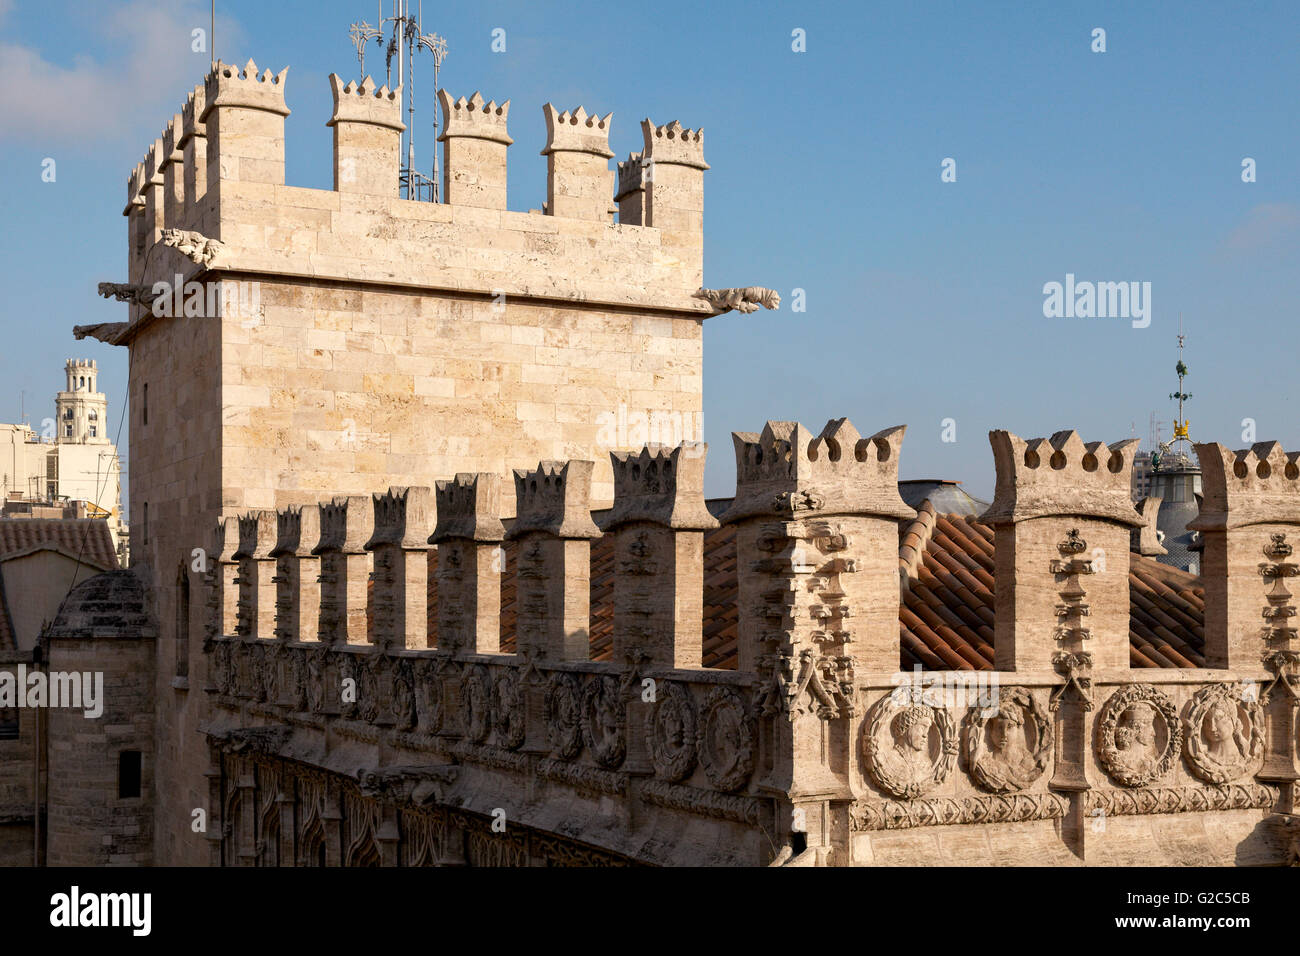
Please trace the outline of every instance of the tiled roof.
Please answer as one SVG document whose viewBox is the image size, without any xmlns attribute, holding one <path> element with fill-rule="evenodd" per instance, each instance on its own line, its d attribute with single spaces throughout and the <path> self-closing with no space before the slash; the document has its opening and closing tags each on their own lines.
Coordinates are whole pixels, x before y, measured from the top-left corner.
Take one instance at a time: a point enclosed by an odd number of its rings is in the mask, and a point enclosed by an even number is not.
<svg viewBox="0 0 1300 956">
<path fill-rule="evenodd" d="M 98 571 L 115 570 L 119 565 L 111 534 L 104 519 L 36 519 L 0 518 L 0 560 L 12 555 L 45 549 L 56 550 L 82 562 Z"/>
<path fill-rule="evenodd" d="M 899 607 L 902 669 L 988 670 L 993 668 L 994 591 L 992 529 L 969 515 L 936 514 L 928 501 L 923 502 L 917 519 L 900 527 L 900 564 L 908 573 L 908 585 Z M 1131 553 L 1131 667 L 1203 667 L 1203 592 L 1198 577 Z M 737 619 L 737 562 L 734 525 L 705 532 L 704 621 L 703 663 L 705 667 L 730 668 L 736 667 Z M 591 659 L 612 659 L 613 555 L 612 538 L 608 536 L 591 542 Z M 501 649 L 509 654 L 514 648 L 516 543 L 505 542 L 506 564 L 502 590 Z M 431 562 L 429 602 L 431 622 L 436 620 L 436 592 Z"/>
<path fill-rule="evenodd" d="M 84 578 L 120 567 L 106 521 L 99 519 L 42 519 L 0 518 L 0 561 L 42 550 L 54 550 L 85 565 Z M 15 642 L 8 606 L 20 596 L 7 592 L 0 574 L 0 647 L 13 647 Z"/>
</svg>

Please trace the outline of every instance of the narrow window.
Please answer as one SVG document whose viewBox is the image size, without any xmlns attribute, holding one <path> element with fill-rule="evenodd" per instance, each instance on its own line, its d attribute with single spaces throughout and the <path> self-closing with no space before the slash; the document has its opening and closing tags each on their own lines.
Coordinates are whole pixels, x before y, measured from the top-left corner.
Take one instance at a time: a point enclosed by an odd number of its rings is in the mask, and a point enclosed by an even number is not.
<svg viewBox="0 0 1300 956">
<path fill-rule="evenodd" d="M 148 383 L 143 383 L 142 408 L 142 424 L 147 425 L 148 423 Z"/>
<path fill-rule="evenodd" d="M 186 571 L 186 565 L 182 563 L 179 570 L 175 652 L 176 658 L 176 676 L 187 677 L 190 639 L 189 633 L 190 615 L 190 592 L 189 577 Z"/>
<path fill-rule="evenodd" d="M 118 799 L 126 799 L 137 798 L 141 796 L 141 751 L 128 750 L 119 753 Z"/>
<path fill-rule="evenodd" d="M 147 545 L 149 540 L 149 506 L 146 501 L 143 505 L 143 543 Z"/>
<path fill-rule="evenodd" d="M 91 424 L 89 431 L 90 437 L 97 437 L 97 426 Z"/>
</svg>

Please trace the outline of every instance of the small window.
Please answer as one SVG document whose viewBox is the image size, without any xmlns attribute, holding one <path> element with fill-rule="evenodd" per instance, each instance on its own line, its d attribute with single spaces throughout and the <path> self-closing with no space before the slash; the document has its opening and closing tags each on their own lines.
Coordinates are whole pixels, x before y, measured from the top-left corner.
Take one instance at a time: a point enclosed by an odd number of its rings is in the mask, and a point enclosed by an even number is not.
<svg viewBox="0 0 1300 956">
<path fill-rule="evenodd" d="M 83 376 L 81 377 L 80 378 L 80 387 L 83 388 L 85 387 L 86 381 L 84 376 Z"/>
<path fill-rule="evenodd" d="M 64 417 L 65 421 L 69 421 L 73 420 L 74 414 L 72 408 L 67 408 L 69 409 L 65 409 Z"/>
<path fill-rule="evenodd" d="M 88 414 L 89 420 L 93 422 L 97 421 L 97 410 L 91 409 Z"/>
<path fill-rule="evenodd" d="M 140 751 L 130 750 L 119 752 L 118 799 L 129 799 L 141 797 L 141 770 L 142 764 Z"/>
<path fill-rule="evenodd" d="M 143 505 L 143 543 L 148 545 L 149 535 L 149 506 L 146 501 Z"/>
<path fill-rule="evenodd" d="M 147 425 L 148 423 L 148 384 L 144 382 L 142 392 L 142 424 Z"/>
<path fill-rule="evenodd" d="M 18 739 L 20 734 L 19 717 L 19 710 L 15 708 L 0 708 L 0 740 Z"/>
<path fill-rule="evenodd" d="M 90 437 L 97 437 L 97 426 L 91 425 L 89 428 L 89 433 Z"/>
<path fill-rule="evenodd" d="M 73 425 L 65 425 L 65 436 L 70 437 L 73 435 Z"/>
<path fill-rule="evenodd" d="M 190 584 L 186 566 L 182 562 L 178 574 L 178 594 L 175 649 L 176 663 L 176 677 L 188 677 L 188 661 L 190 649 Z"/>
</svg>

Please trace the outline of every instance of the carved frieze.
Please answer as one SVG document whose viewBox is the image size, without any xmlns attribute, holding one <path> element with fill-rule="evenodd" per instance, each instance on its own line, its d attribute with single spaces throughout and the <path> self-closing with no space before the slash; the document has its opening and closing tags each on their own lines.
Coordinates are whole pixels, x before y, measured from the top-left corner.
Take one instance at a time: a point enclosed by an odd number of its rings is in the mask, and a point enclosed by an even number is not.
<svg viewBox="0 0 1300 956">
<path fill-rule="evenodd" d="M 902 801 L 861 801 L 851 804 L 849 810 L 851 830 L 857 831 L 890 830 L 942 825 L 1003 823 L 1063 818 L 1069 808 L 1069 799 L 1058 794 L 1048 793 L 1012 793 L 956 798 L 933 798 Z"/>
<path fill-rule="evenodd" d="M 491 679 L 486 667 L 478 665 L 466 669 L 462 676 L 460 688 L 461 694 L 463 725 L 466 737 L 477 743 L 485 741 L 491 729 Z"/>
<path fill-rule="evenodd" d="M 516 672 L 513 668 L 502 668 L 498 674 L 493 686 L 493 721 L 498 740 L 503 747 L 510 750 L 518 749 L 524 743 L 526 726 L 522 694 Z"/>
</svg>

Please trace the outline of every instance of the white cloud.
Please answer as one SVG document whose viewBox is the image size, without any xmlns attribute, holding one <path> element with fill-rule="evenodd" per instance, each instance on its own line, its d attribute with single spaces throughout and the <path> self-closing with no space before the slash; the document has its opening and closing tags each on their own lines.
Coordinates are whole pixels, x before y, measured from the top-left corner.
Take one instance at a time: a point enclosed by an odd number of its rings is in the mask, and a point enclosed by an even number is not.
<svg viewBox="0 0 1300 956">
<path fill-rule="evenodd" d="M 0 87 L 6 91 L 0 99 L 0 142 L 37 142 L 43 148 L 54 145 L 95 150 L 107 140 L 151 141 L 179 109 L 189 89 L 201 81 L 210 64 L 210 53 L 191 51 L 193 29 L 209 30 L 209 5 L 191 0 L 169 5 L 137 0 L 110 7 L 97 6 L 99 20 L 92 27 L 101 40 L 99 56 L 78 55 L 67 62 L 54 62 L 39 50 L 10 38 L 0 37 Z M 226 49 L 239 32 L 235 25 L 221 20 L 217 25 Z M 0 0 L 1 21 L 12 0 Z"/>
<path fill-rule="evenodd" d="M 1251 208 L 1247 213 L 1244 221 L 1230 232 L 1220 246 L 1226 252 L 1246 252 L 1270 248 L 1284 241 L 1300 227 L 1300 208 L 1293 204 L 1284 202 L 1259 204 Z"/>
</svg>

